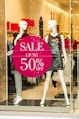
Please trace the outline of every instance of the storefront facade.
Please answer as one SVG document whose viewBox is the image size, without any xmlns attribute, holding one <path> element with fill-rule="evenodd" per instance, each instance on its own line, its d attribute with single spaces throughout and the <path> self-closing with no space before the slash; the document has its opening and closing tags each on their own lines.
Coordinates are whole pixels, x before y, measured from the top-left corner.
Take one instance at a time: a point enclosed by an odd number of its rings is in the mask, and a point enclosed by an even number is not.
<svg viewBox="0 0 79 119">
<path fill-rule="evenodd" d="M 78 21 L 79 15 L 79 1 L 77 0 L 63 0 L 63 4 L 60 0 L 7 0 L 0 0 L 1 9 L 0 10 L 1 15 L 0 22 L 1 27 L 0 34 L 0 39 L 1 37 L 0 44 L 1 51 L 0 62 L 0 73 L 1 77 L 0 82 L 0 94 L 1 92 L 0 99 L 0 110 L 14 110 L 27 111 L 56 112 L 61 112 L 65 113 L 75 112 L 77 111 L 79 107 L 78 98 L 79 93 L 78 80 L 78 52 L 78 47 L 79 39 L 78 41 L 79 33 L 79 25 Z M 46 101 L 44 106 L 43 109 L 40 105 L 40 101 L 42 97 L 46 74 L 43 75 L 37 78 L 32 78 L 22 76 L 22 99 L 20 103 L 19 102 L 17 106 L 14 106 L 14 102 L 13 101 L 16 96 L 15 79 L 13 66 L 11 63 L 9 66 L 9 59 L 12 57 L 7 56 L 8 51 L 8 47 L 9 45 L 10 47 L 13 42 L 14 38 L 14 34 L 18 34 L 19 32 L 18 23 L 23 20 L 24 20 L 28 23 L 27 34 L 29 34 L 29 36 L 39 36 L 43 38 L 45 40 L 46 35 L 50 34 L 50 32 L 48 29 L 48 21 L 51 20 L 56 20 L 57 22 L 57 31 L 59 34 L 63 34 L 67 58 L 68 60 L 66 65 L 65 66 L 63 71 L 64 75 L 64 80 L 66 85 L 68 97 L 70 102 L 70 105 L 68 105 L 68 109 L 65 101 L 64 94 L 61 85 L 57 72 L 52 76 L 54 80 L 50 80 L 49 89 L 46 97 Z M 58 109 L 61 108 L 61 110 Z M 28 105 L 28 110 L 27 108 Z"/>
</svg>

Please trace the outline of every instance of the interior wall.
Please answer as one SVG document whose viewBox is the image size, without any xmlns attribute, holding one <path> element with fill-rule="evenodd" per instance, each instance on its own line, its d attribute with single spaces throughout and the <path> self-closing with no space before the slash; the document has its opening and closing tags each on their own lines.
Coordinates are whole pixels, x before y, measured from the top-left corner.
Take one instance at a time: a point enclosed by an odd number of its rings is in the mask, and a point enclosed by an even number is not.
<svg viewBox="0 0 79 119">
<path fill-rule="evenodd" d="M 6 12 L 7 16 L 6 14 L 7 17 L 7 21 L 10 21 L 12 23 L 17 23 L 23 18 L 28 18 L 29 16 L 28 2 L 28 0 L 6 0 Z"/>
<path fill-rule="evenodd" d="M 10 0 L 7 0 L 7 21 L 9 21 L 15 23 L 19 23 L 20 19 L 23 18 L 29 18 L 34 20 L 35 22 L 35 27 L 31 28 L 33 27 L 29 28 L 29 30 L 30 34 L 37 35 L 39 35 L 39 19 L 41 15 L 43 17 L 44 25 L 44 36 L 48 33 L 47 24 L 48 20 L 52 19 L 51 18 L 51 12 L 54 13 L 55 13 L 55 18 L 57 21 L 58 26 L 59 24 L 59 31 L 65 33 L 69 33 L 70 29 L 69 21 L 70 21 L 69 15 L 70 14 L 61 9 L 60 5 L 59 8 L 58 8 L 52 4 L 51 4 L 45 0 L 12 0 L 14 1 Z"/>
<path fill-rule="evenodd" d="M 79 43 L 79 19 L 78 21 L 79 17 L 79 14 L 73 14 L 72 19 L 72 39 L 78 41 Z"/>
<path fill-rule="evenodd" d="M 52 11 L 52 16 L 53 18 L 53 14 L 54 12 L 54 17 L 57 21 L 57 25 L 59 26 L 59 32 L 65 33 L 69 33 L 70 31 L 70 14 L 67 12 L 66 12 L 59 7 L 59 8 L 53 5 L 54 4 L 49 4 L 51 3 L 45 1 L 44 4 L 45 10 L 44 19 L 45 27 L 44 28 L 46 32 L 47 30 L 47 23 L 51 18 L 51 13 Z"/>
</svg>

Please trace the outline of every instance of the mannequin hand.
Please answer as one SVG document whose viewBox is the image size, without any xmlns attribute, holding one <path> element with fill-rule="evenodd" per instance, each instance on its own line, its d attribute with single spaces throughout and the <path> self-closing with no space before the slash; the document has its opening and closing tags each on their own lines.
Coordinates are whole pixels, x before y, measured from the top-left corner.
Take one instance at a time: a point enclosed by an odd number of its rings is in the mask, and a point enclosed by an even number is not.
<svg viewBox="0 0 79 119">
<path fill-rule="evenodd" d="M 7 56 L 8 56 L 12 55 L 13 51 L 13 50 L 9 51 L 8 50 Z"/>
</svg>

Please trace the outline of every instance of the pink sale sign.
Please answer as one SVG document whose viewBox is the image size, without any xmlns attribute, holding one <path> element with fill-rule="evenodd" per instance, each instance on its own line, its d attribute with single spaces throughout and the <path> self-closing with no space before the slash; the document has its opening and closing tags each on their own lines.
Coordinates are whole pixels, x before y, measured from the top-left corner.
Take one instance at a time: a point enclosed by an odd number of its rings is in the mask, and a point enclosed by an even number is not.
<svg viewBox="0 0 79 119">
<path fill-rule="evenodd" d="M 52 54 L 51 50 L 49 46 L 44 40 L 44 39 L 41 38 L 37 36 L 27 36 L 19 40 L 16 46 L 14 46 L 12 57 L 13 64 L 16 70 L 20 72 L 23 76 L 30 77 L 37 77 L 42 75 L 49 69 L 52 62 Z"/>
</svg>

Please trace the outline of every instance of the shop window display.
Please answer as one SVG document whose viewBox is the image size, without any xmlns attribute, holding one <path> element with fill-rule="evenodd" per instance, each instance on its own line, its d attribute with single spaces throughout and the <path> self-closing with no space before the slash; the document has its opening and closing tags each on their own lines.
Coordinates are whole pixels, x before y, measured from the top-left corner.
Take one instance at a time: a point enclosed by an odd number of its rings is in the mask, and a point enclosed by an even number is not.
<svg viewBox="0 0 79 119">
<path fill-rule="evenodd" d="M 7 51 L 6 55 L 4 56 L 8 58 L 5 61 L 7 72 L 3 69 L 5 73 L 5 84 L 6 90 L 4 94 L 6 98 L 2 101 L 0 97 L 0 105 L 3 105 L 3 109 L 0 110 L 4 110 L 6 104 L 6 110 L 10 109 L 9 106 L 11 107 L 11 110 L 39 111 L 64 112 L 71 112 L 73 109 L 74 113 L 76 108 L 77 109 L 79 108 L 74 106 L 77 105 L 76 99 L 77 101 L 77 58 L 74 56 L 76 55 L 73 50 L 75 48 L 75 39 L 77 39 L 78 35 L 74 32 L 75 20 L 74 15 L 75 17 L 74 8 L 74 0 L 70 1 L 68 0 L 66 1 L 64 0 L 63 3 L 59 0 L 33 0 L 35 1 L 29 0 L 23 0 L 19 2 L 16 0 L 13 1 L 7 0 L 6 6 L 7 12 L 7 36 L 5 36 L 5 40 L 7 40 L 7 44 L 6 42 L 5 47 Z M 12 59 L 14 47 L 16 47 L 20 40 L 21 43 L 21 38 L 25 38 L 27 36 L 32 36 L 42 38 L 50 48 L 51 51 L 52 49 L 52 62 L 51 67 L 49 67 L 47 71 L 41 75 L 37 77 L 32 77 L 25 76 L 19 72 L 18 72 L 13 63 L 13 59 Z M 16 11 L 12 8 L 9 7 L 13 5 L 16 5 L 17 11 L 15 12 Z M 39 65 L 40 66 L 47 65 L 42 62 L 42 64 L 38 59 Z M 38 49 L 42 49 L 42 45 L 38 45 Z M 26 64 L 23 59 L 22 64 L 26 66 Z M 30 66 L 29 66 L 32 70 L 34 65 L 32 63 L 32 67 Z M 31 48 L 29 44 L 27 49 Z M 35 63 L 33 58 L 31 62 Z M 32 43 L 32 48 L 34 48 L 34 46 Z M 72 12 L 71 8 L 72 6 L 73 10 Z M 76 40 L 77 44 L 79 40 Z M 59 54 L 54 54 L 57 52 Z M 4 73 L 2 79 L 4 78 Z M 73 17 L 70 15 L 73 14 Z M 0 88 L 3 85 L 1 84 Z M 27 106 L 29 107 L 27 110 Z M 25 58 L 24 55 L 23 58 Z M 53 57 L 56 56 L 56 58 Z M 61 110 L 58 109 L 61 108 Z M 19 60 L 17 63 L 18 64 Z"/>
</svg>

